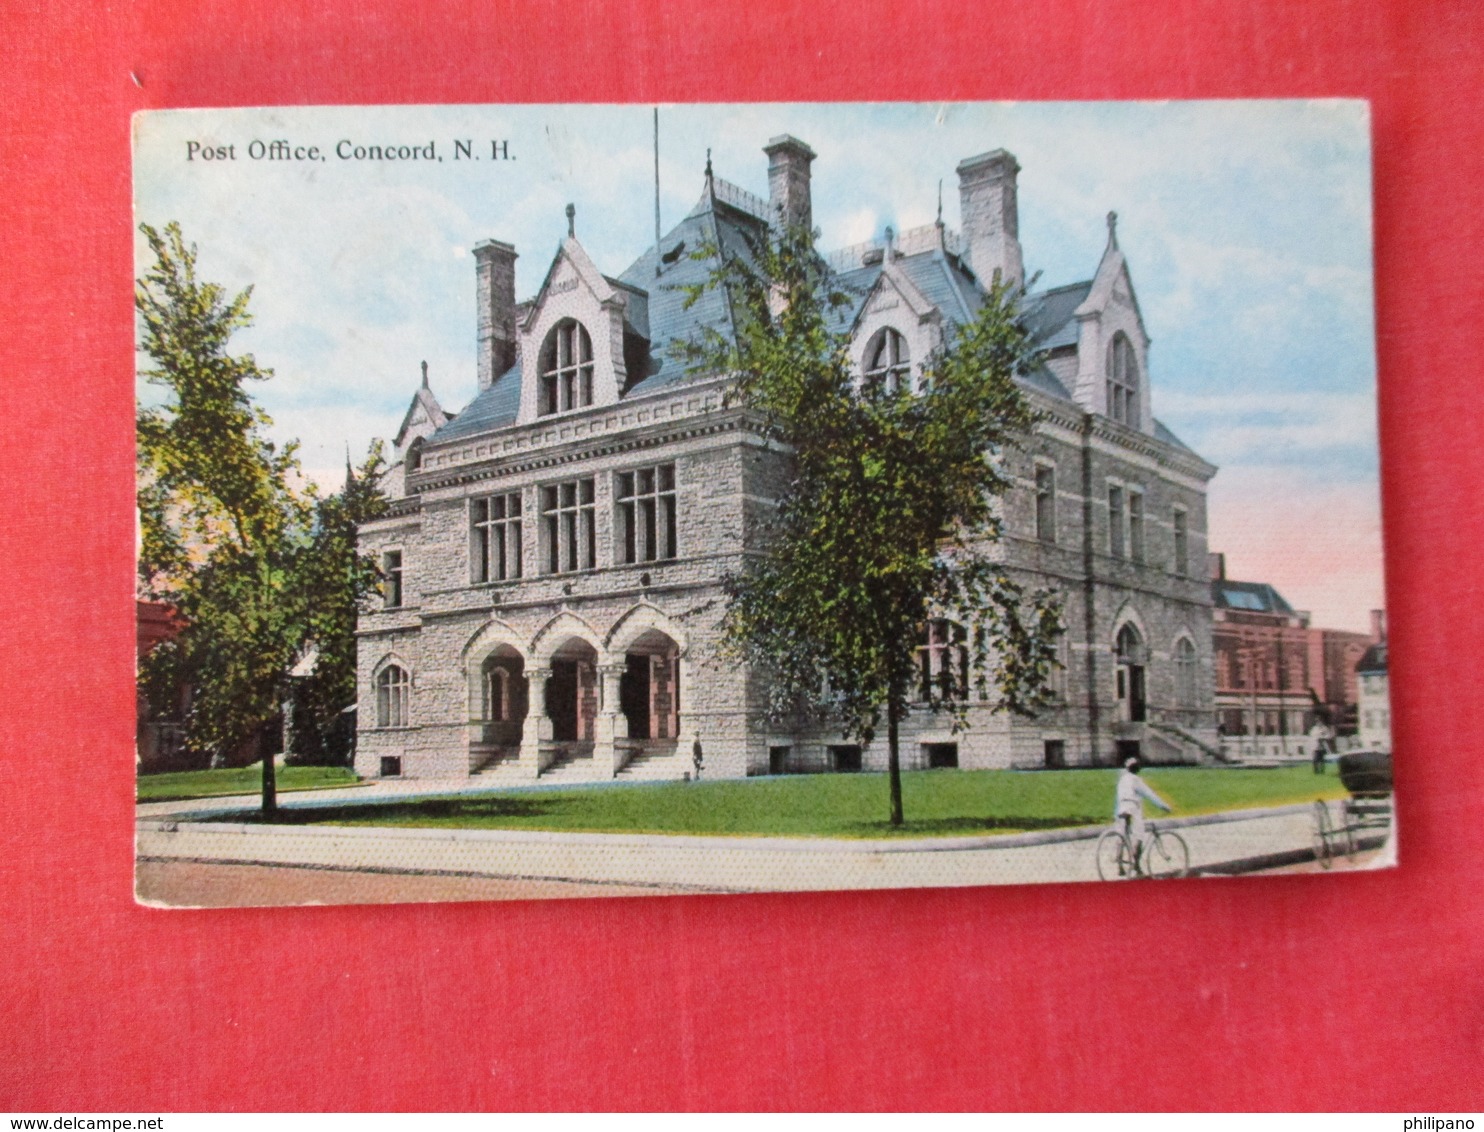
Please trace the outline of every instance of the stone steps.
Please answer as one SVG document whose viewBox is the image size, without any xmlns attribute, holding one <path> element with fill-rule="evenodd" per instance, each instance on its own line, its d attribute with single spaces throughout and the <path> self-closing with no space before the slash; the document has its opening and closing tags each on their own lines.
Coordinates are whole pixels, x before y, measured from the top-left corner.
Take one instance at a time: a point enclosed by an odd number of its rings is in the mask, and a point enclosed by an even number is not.
<svg viewBox="0 0 1484 1132">
<path fill-rule="evenodd" d="M 667 750 L 658 752 L 646 752 L 635 755 L 616 776 L 619 781 L 661 781 L 680 780 L 693 770 L 690 760 L 673 747 Z"/>
</svg>

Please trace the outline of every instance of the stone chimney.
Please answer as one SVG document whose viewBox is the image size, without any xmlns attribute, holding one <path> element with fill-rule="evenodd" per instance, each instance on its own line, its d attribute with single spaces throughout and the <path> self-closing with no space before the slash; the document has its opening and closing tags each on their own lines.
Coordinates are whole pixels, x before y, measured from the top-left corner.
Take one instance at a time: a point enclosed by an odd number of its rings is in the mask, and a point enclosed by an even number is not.
<svg viewBox="0 0 1484 1132">
<path fill-rule="evenodd" d="M 812 211 L 810 181 L 810 165 L 816 155 L 810 147 L 798 139 L 786 134 L 771 139 L 764 149 L 770 160 L 768 173 L 770 205 L 775 227 L 779 230 L 791 227 L 800 227 L 812 232 Z"/>
<path fill-rule="evenodd" d="M 1213 581 L 1221 581 L 1226 579 L 1226 566 L 1224 553 L 1211 552 L 1207 554 L 1209 578 Z"/>
<path fill-rule="evenodd" d="M 987 288 L 997 270 L 1006 283 L 1019 284 L 1025 279 L 1018 232 L 1017 176 L 1020 167 L 1013 155 L 1002 149 L 961 161 L 957 167 L 960 187 L 962 231 L 971 268 Z"/>
<path fill-rule="evenodd" d="M 1371 636 L 1373 641 L 1380 643 L 1386 640 L 1385 610 L 1370 610 Z"/>
<path fill-rule="evenodd" d="M 517 255 L 512 245 L 487 239 L 475 245 L 477 284 L 478 383 L 480 391 L 486 389 L 515 362 L 517 336 L 515 312 L 515 262 Z"/>
</svg>

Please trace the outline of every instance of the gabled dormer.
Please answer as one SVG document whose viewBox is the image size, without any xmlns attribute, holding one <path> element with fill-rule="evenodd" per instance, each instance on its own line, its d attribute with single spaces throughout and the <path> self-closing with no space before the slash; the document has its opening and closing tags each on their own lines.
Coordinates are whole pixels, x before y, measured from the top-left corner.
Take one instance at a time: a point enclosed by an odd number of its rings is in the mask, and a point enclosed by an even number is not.
<svg viewBox="0 0 1484 1132">
<path fill-rule="evenodd" d="M 1150 341 L 1143 323 L 1126 260 L 1116 241 L 1116 213 L 1108 213 L 1108 241 L 1086 299 L 1076 308 L 1078 363 L 1074 397 L 1085 408 L 1150 435 L 1155 432 L 1151 406 L 1148 358 Z"/>
<path fill-rule="evenodd" d="M 879 255 L 880 273 L 862 303 L 851 330 L 851 357 L 855 371 L 864 382 L 874 382 L 896 387 L 919 388 L 923 364 L 943 343 L 942 313 L 901 267 L 891 228 L 887 229 L 885 247 L 866 256 L 866 267 Z"/>
<path fill-rule="evenodd" d="M 574 208 L 568 205 L 569 229 L 534 300 L 525 309 L 516 326 L 521 387 L 518 420 L 521 424 L 591 407 L 615 404 L 630 385 L 642 378 L 648 338 L 648 294 L 642 289 L 602 275 L 574 235 Z"/>
<path fill-rule="evenodd" d="M 427 364 L 425 360 L 422 364 L 422 382 L 415 394 L 395 437 L 394 446 L 397 459 L 407 462 L 415 468 L 415 457 L 422 441 L 449 422 L 452 416 L 443 410 L 430 389 Z"/>
</svg>

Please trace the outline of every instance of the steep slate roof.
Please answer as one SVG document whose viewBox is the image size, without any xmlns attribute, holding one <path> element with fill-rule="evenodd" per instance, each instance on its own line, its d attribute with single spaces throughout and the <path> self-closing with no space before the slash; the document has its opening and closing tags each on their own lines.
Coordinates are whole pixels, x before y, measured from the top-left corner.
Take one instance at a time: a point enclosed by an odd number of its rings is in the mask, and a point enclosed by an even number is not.
<svg viewBox="0 0 1484 1132">
<path fill-rule="evenodd" d="M 459 438 L 510 425 L 515 422 L 519 406 L 521 373 L 518 359 L 516 364 L 499 377 L 487 388 L 481 391 L 459 415 L 436 431 L 429 439 L 430 444 Z"/>
<path fill-rule="evenodd" d="M 1359 674 L 1386 674 L 1388 670 L 1388 647 L 1386 641 L 1382 641 L 1369 647 L 1357 663 L 1355 671 Z"/>
<path fill-rule="evenodd" d="M 630 329 L 651 342 L 646 373 L 628 387 L 623 396 L 652 392 L 694 378 L 685 360 L 676 356 L 676 344 L 698 338 L 705 327 L 729 337 L 734 327 L 728 296 L 720 288 L 705 288 L 694 304 L 686 307 L 686 288 L 705 284 L 718 265 L 716 254 L 694 259 L 696 250 L 707 246 L 750 259 L 753 242 L 767 238 L 767 202 L 718 179 L 709 181 L 693 211 L 617 278 L 603 276 L 607 284 L 633 292 L 628 319 Z M 983 289 L 959 256 L 939 246 L 893 259 L 893 263 L 941 313 L 949 327 L 973 319 L 983 300 Z M 1089 299 L 1095 280 L 1087 280 L 1026 295 L 1026 317 L 1034 345 L 1045 350 L 1076 345 L 1079 336 L 1075 313 Z M 517 363 L 430 437 L 434 444 L 514 424 L 519 406 L 521 373 Z M 884 271 L 881 259 L 838 273 L 837 282 L 850 301 L 830 314 L 831 330 L 847 331 Z M 1067 402 L 1075 398 L 1044 364 L 1021 377 L 1024 385 Z M 1156 439 L 1195 454 L 1157 419 L 1154 423 Z M 660 276 L 655 275 L 656 258 L 663 257 Z"/>
<path fill-rule="evenodd" d="M 651 247 L 619 277 L 623 284 L 647 290 L 650 347 L 648 373 L 624 394 L 648 393 L 692 378 L 687 362 L 675 355 L 675 344 L 696 339 L 708 328 L 729 336 L 734 327 L 728 296 L 719 288 L 706 288 L 692 305 L 686 307 L 686 288 L 703 285 L 719 265 L 716 253 L 697 259 L 693 254 L 700 248 L 719 248 L 722 254 L 751 257 L 750 242 L 766 237 L 767 219 L 721 198 L 709 186 L 694 209 L 661 240 L 659 249 Z M 670 261 L 661 263 L 661 274 L 655 277 L 656 254 Z"/>
<path fill-rule="evenodd" d="M 1292 615 L 1295 611 L 1270 584 L 1232 581 L 1224 579 L 1216 579 L 1211 582 L 1214 606 L 1220 609 L 1227 609 L 1239 612 L 1255 612 L 1284 615 Z"/>
<path fill-rule="evenodd" d="M 1091 291 L 1092 281 L 1088 280 L 1032 294 L 1026 297 L 1026 322 L 1033 339 L 1040 348 L 1049 350 L 1078 344 L 1078 330 L 1074 315 Z"/>
</svg>

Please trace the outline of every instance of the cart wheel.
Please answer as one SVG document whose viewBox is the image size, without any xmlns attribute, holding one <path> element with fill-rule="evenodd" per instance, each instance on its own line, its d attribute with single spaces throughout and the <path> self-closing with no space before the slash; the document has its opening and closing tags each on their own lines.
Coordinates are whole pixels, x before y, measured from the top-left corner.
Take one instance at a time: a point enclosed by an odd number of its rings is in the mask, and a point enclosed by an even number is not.
<svg viewBox="0 0 1484 1132">
<path fill-rule="evenodd" d="M 1342 835 L 1344 839 L 1344 850 L 1348 862 L 1353 863 L 1358 850 L 1357 835 L 1357 830 L 1364 817 L 1362 812 L 1353 801 L 1347 801 L 1344 806 L 1344 825 L 1342 829 L 1336 831 L 1337 836 Z"/>
<path fill-rule="evenodd" d="M 1146 840 L 1143 852 L 1143 862 L 1146 873 L 1156 879 L 1184 877 L 1189 870 L 1189 853 L 1187 844 L 1178 833 L 1168 830 L 1151 832 Z"/>
<path fill-rule="evenodd" d="M 1331 841 L 1335 834 L 1327 803 L 1317 800 L 1313 805 L 1313 824 L 1312 843 L 1315 857 L 1323 869 L 1330 869 L 1333 865 L 1331 854 L 1332 850 Z"/>
<path fill-rule="evenodd" d="M 1130 858 L 1128 841 L 1118 829 L 1108 829 L 1099 837 L 1096 849 L 1096 859 L 1099 878 L 1106 881 L 1128 879 L 1133 876 L 1133 864 Z"/>
</svg>

